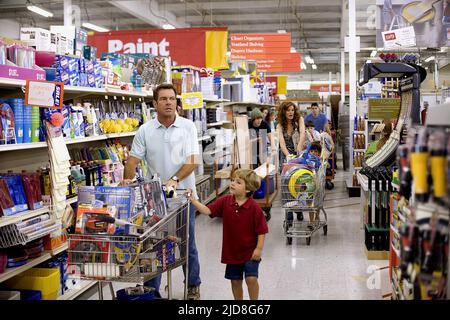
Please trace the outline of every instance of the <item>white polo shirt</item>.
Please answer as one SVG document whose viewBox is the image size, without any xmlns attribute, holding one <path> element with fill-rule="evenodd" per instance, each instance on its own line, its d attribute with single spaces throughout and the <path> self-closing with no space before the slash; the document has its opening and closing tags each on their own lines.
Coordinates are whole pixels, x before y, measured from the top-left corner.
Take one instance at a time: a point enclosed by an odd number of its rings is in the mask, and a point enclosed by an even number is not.
<svg viewBox="0 0 450 320">
<path fill-rule="evenodd" d="M 130 155 L 145 161 L 151 173 L 153 174 L 157 173 L 163 181 L 169 180 L 185 163 L 188 156 L 195 155 L 199 155 L 199 149 L 197 135 L 197 130 L 193 122 L 177 115 L 175 121 L 168 129 L 162 124 L 156 118 L 146 123 L 139 128 L 133 141 L 132 147 Z M 190 175 L 178 183 L 178 189 L 184 189 L 189 188 L 193 190 L 194 195 L 197 199 L 195 180 L 195 174 L 193 171 Z"/>
</svg>

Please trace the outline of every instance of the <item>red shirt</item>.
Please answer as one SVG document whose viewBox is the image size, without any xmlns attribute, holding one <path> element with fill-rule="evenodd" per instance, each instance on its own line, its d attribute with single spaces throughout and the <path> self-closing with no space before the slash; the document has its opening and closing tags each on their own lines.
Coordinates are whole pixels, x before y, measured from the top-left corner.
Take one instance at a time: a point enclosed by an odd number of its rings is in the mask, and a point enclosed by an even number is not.
<svg viewBox="0 0 450 320">
<path fill-rule="evenodd" d="M 237 205 L 234 195 L 226 195 L 218 199 L 207 207 L 212 211 L 210 218 L 219 217 L 223 217 L 223 233 L 222 256 L 221 262 L 225 264 L 241 264 L 250 260 L 252 256 L 253 252 L 257 245 L 258 235 L 260 235 L 268 233 L 268 228 L 265 217 L 262 210 L 253 198 L 249 198 L 242 206 Z"/>
</svg>

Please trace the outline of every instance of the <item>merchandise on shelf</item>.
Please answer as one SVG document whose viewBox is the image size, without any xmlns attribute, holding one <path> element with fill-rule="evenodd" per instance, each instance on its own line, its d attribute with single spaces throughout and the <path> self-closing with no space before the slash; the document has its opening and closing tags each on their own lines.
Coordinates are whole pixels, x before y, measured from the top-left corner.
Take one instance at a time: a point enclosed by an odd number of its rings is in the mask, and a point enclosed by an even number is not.
<svg viewBox="0 0 450 320">
<path fill-rule="evenodd" d="M 202 92 L 200 77 L 200 73 L 202 71 L 198 68 L 191 66 L 176 66 L 172 68 L 172 82 L 175 87 L 178 95 L 179 94 L 193 92 Z"/>
<path fill-rule="evenodd" d="M 398 258 L 391 261 L 394 298 L 400 299 L 414 300 L 446 299 L 447 295 L 446 288 L 449 284 L 448 275 L 448 263 L 450 192 L 450 137 L 448 131 L 448 126 L 430 126 L 425 127 L 417 127 L 410 130 L 406 143 L 398 148 L 399 180 L 398 201 L 393 216 L 398 218 L 394 226 L 398 231 L 400 239 L 398 247 L 394 238 L 392 240 L 393 249 L 399 249 L 394 253 Z"/>
</svg>

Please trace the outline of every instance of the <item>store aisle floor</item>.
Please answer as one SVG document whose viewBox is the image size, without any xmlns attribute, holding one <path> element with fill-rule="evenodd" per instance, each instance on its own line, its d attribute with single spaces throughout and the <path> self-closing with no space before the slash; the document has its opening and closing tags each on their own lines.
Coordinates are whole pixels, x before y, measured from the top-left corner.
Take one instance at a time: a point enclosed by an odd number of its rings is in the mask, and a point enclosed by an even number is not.
<svg viewBox="0 0 450 320">
<path fill-rule="evenodd" d="M 279 200 L 275 202 L 272 211 L 272 218 L 269 222 L 269 233 L 266 238 L 260 270 L 260 299 L 334 299 L 381 299 L 384 290 L 368 288 L 367 279 L 377 279 L 371 272 L 378 267 L 386 267 L 389 261 L 368 261 L 363 251 L 364 236 L 360 220 L 359 198 L 348 198 L 345 186 L 345 174 L 339 171 L 334 182 L 336 187 L 326 194 L 325 208 L 328 214 L 328 236 L 324 236 L 322 230 L 314 234 L 310 247 L 306 246 L 304 239 L 294 239 L 291 246 L 286 245 L 283 228 L 284 213 Z M 229 281 L 224 278 L 225 265 L 220 263 L 222 235 L 222 223 L 220 219 L 211 219 L 206 216 L 198 216 L 196 226 L 196 238 L 201 267 L 201 299 L 233 299 Z M 180 268 L 173 272 L 174 298 L 182 300 L 183 276 Z M 385 274 L 381 273 L 380 286 L 384 286 Z M 163 276 L 162 284 L 166 284 L 166 277 Z M 94 294 L 90 299 L 96 299 L 98 295 Z M 125 285 L 116 284 L 117 289 Z M 249 299 L 246 292 L 244 298 Z"/>
</svg>

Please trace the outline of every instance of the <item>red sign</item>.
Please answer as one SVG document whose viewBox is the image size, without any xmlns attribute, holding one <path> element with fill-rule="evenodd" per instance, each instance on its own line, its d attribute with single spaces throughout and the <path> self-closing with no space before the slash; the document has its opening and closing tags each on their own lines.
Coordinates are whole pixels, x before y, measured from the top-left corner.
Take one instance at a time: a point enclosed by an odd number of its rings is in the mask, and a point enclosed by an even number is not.
<svg viewBox="0 0 450 320">
<path fill-rule="evenodd" d="M 291 53 L 291 33 L 279 34 L 271 34 L 230 34 L 230 42 L 231 60 L 253 60 L 257 61 L 257 70 L 261 72 L 300 72 L 300 53 Z"/>
<path fill-rule="evenodd" d="M 182 29 L 166 30 L 157 29 L 145 30 L 126 30 L 96 33 L 88 37 L 88 41 L 89 45 L 96 46 L 99 53 L 148 53 L 159 56 L 169 56 L 180 65 L 193 65 L 199 67 L 205 67 L 205 31 L 227 31 L 227 28 L 180 28 Z"/>
<path fill-rule="evenodd" d="M 257 61 L 257 70 L 260 72 L 300 72 L 301 70 L 300 65 L 301 61 L 300 57 L 300 53 L 290 53 L 287 55 L 282 56 L 284 57 L 279 57 L 275 56 L 274 59 L 270 59 L 266 60 L 261 60 Z"/>
<path fill-rule="evenodd" d="M 323 83 L 325 84 L 316 85 L 312 85 L 310 86 L 310 90 L 312 90 L 320 92 L 329 92 L 329 84 Z M 341 92 L 341 84 L 332 84 L 332 92 Z M 345 84 L 345 92 L 349 92 L 349 84 Z"/>
<path fill-rule="evenodd" d="M 394 33 L 388 33 L 383 36 L 385 36 L 385 40 L 388 41 L 396 40 L 396 34 Z"/>
</svg>

